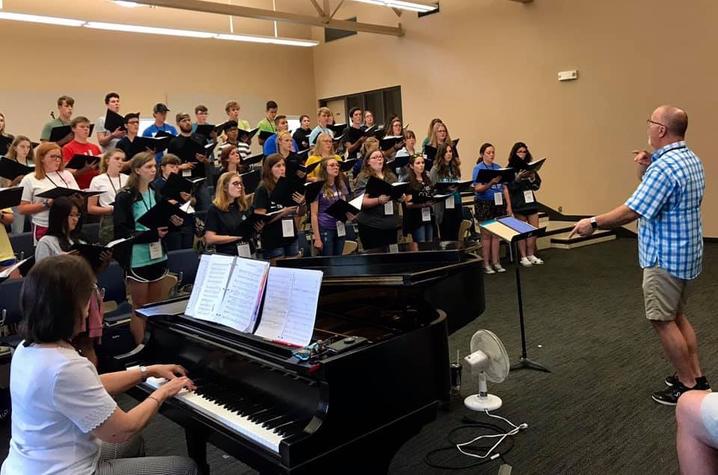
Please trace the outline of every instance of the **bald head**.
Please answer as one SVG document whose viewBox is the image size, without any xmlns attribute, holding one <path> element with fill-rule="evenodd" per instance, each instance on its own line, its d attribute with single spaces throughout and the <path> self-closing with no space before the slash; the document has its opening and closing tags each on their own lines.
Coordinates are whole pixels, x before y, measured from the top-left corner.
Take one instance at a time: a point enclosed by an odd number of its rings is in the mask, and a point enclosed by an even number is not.
<svg viewBox="0 0 718 475">
<path fill-rule="evenodd" d="M 654 115 L 657 119 L 656 121 L 665 125 L 668 130 L 668 134 L 675 137 L 684 138 L 685 136 L 688 124 L 688 120 L 687 113 L 683 110 L 677 107 L 670 105 L 663 105 L 654 110 Z"/>
</svg>

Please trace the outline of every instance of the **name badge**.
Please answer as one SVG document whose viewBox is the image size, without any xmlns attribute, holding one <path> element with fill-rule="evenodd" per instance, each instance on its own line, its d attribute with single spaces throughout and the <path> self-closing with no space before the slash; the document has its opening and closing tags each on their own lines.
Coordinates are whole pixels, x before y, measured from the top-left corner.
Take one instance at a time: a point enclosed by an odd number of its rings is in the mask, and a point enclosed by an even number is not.
<svg viewBox="0 0 718 475">
<path fill-rule="evenodd" d="M 392 215 L 394 214 L 393 203 L 394 202 L 390 201 L 384 204 L 384 214 L 387 215 Z"/>
<path fill-rule="evenodd" d="M 154 260 L 162 257 L 162 248 L 161 241 L 157 241 L 149 244 L 150 259 Z"/>
<path fill-rule="evenodd" d="M 532 190 L 527 190 L 523 192 L 524 196 L 524 199 L 525 203 L 532 203 L 535 201 L 534 196 L 534 194 Z"/>
<path fill-rule="evenodd" d="M 430 222 L 431 220 L 431 211 L 429 207 L 424 207 L 426 208 L 421 208 L 421 212 L 422 222 Z"/>
<path fill-rule="evenodd" d="M 237 243 L 237 247 L 238 255 L 239 257 L 250 258 L 251 258 L 251 252 L 250 247 L 248 243 Z"/>
<path fill-rule="evenodd" d="M 499 206 L 503 205 L 503 193 L 499 192 L 495 192 L 497 193 L 494 193 L 494 199 L 495 205 Z"/>
<path fill-rule="evenodd" d="M 293 219 L 283 219 L 282 222 L 282 237 L 287 238 L 295 237 L 294 236 L 294 224 Z"/>
<path fill-rule="evenodd" d="M 341 221 L 337 221 L 336 226 L 337 235 L 338 237 L 342 237 L 346 236 L 346 230 L 345 223 Z"/>
<path fill-rule="evenodd" d="M 192 170 L 190 169 L 183 169 L 182 172 L 182 177 L 191 177 L 192 174 Z"/>
<path fill-rule="evenodd" d="M 448 209 L 455 209 L 455 200 L 453 195 L 452 195 L 445 199 L 445 208 Z"/>
</svg>

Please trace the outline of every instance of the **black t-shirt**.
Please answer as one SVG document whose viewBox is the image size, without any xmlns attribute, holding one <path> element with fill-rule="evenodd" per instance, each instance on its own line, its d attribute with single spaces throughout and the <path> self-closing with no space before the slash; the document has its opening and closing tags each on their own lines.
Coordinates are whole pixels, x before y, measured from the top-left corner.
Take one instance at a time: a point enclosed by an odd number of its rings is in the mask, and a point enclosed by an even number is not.
<svg viewBox="0 0 718 475">
<path fill-rule="evenodd" d="M 274 249 L 291 244 L 297 239 L 297 230 L 292 217 L 287 217 L 271 223 L 267 223 L 262 230 L 261 235 L 261 240 L 262 248 L 266 250 Z M 268 214 L 282 209 L 285 207 L 271 200 L 269 192 L 262 182 L 255 191 L 253 207 L 256 209 L 265 209 Z M 293 236 L 288 238 L 283 237 L 283 232 L 282 221 L 286 219 L 291 220 L 293 229 Z"/>
<path fill-rule="evenodd" d="M 209 207 L 206 218 L 205 225 L 205 230 L 214 232 L 218 235 L 240 236 L 244 239 L 240 241 L 224 244 L 214 245 L 218 253 L 230 255 L 238 255 L 237 246 L 238 242 L 245 242 L 250 243 L 252 236 L 243 236 L 239 234 L 239 227 L 253 212 L 252 207 L 245 211 L 241 211 L 236 203 L 231 203 L 227 212 L 222 211 L 213 204 Z"/>
<path fill-rule="evenodd" d="M 299 128 L 294 132 L 292 137 L 295 142 L 299 148 L 297 152 L 306 150 L 306 149 L 310 148 L 309 140 L 309 136 L 311 133 L 311 129 L 305 129 Z"/>
<path fill-rule="evenodd" d="M 182 163 L 194 163 L 195 167 L 191 169 L 191 178 L 206 178 L 205 164 L 197 160 L 195 155 L 203 145 L 206 142 L 203 136 L 196 134 L 191 134 L 191 136 L 184 136 L 180 135 L 172 139 L 171 140 L 168 147 L 168 152 L 177 156 L 181 159 Z M 194 141 L 199 147 L 185 147 L 186 143 L 191 140 Z"/>
<path fill-rule="evenodd" d="M 414 186 L 410 185 L 406 193 L 412 195 L 412 203 L 424 203 L 434 195 L 434 187 L 428 182 L 418 183 Z M 424 223 L 422 220 L 422 208 L 411 208 L 405 207 L 404 212 L 404 227 L 406 231 L 410 231 L 414 230 Z"/>
</svg>

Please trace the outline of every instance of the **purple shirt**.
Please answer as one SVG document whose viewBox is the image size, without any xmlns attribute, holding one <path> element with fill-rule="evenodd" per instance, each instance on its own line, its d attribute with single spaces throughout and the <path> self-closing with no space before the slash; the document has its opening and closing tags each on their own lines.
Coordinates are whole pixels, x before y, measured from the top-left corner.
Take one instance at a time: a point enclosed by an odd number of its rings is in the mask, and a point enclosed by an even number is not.
<svg viewBox="0 0 718 475">
<path fill-rule="evenodd" d="M 329 207 L 339 199 L 347 199 L 346 193 L 342 192 L 338 192 L 335 185 L 333 188 L 334 195 L 330 198 L 327 197 L 323 188 L 318 195 L 318 206 L 319 210 L 318 215 L 318 221 L 320 229 L 324 230 L 327 229 L 332 230 L 336 229 L 336 224 L 337 220 L 326 212 Z"/>
</svg>

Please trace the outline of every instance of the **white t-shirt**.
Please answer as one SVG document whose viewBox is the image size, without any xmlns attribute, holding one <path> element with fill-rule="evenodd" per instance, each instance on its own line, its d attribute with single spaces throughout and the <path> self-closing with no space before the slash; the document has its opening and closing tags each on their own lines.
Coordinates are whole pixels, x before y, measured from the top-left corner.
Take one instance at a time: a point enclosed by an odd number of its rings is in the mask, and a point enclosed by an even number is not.
<svg viewBox="0 0 718 475">
<path fill-rule="evenodd" d="M 95 133 L 101 132 L 102 133 L 111 133 L 115 131 L 109 131 L 105 129 L 105 122 L 106 116 L 101 116 L 96 120 L 95 125 L 95 130 L 94 128 Z M 112 149 L 117 147 L 117 143 L 121 140 L 118 138 L 113 138 L 108 144 L 107 146 L 100 145 L 102 149 L 103 153 L 104 153 Z M 98 142 L 99 145 L 99 139 Z"/>
<path fill-rule="evenodd" d="M 65 170 L 61 172 L 50 172 L 43 180 L 38 180 L 33 173 L 26 175 L 21 181 L 19 185 L 24 188 L 21 200 L 33 203 L 39 203 L 43 201 L 43 198 L 38 198 L 36 195 L 56 187 L 64 187 L 74 189 L 79 189 L 74 177 L 69 171 Z M 32 215 L 32 223 L 38 226 L 48 227 L 49 210 L 45 210 Z"/>
<path fill-rule="evenodd" d="M 25 474 L 92 474 L 96 469 L 101 441 L 90 433 L 112 415 L 117 407 L 116 403 L 103 387 L 95 367 L 73 349 L 56 347 L 44 348 L 33 345 L 25 348 L 24 343 L 18 346 L 11 363 L 10 389 L 12 401 L 12 435 L 8 457 L 2 465 L 0 475 Z"/>
<path fill-rule="evenodd" d="M 89 187 L 89 191 L 103 191 L 104 193 L 98 196 L 98 202 L 101 207 L 110 207 L 112 203 L 114 203 L 117 192 L 126 185 L 129 176 L 125 174 L 120 174 L 119 177 L 111 178 L 105 173 L 93 177 Z"/>
</svg>

